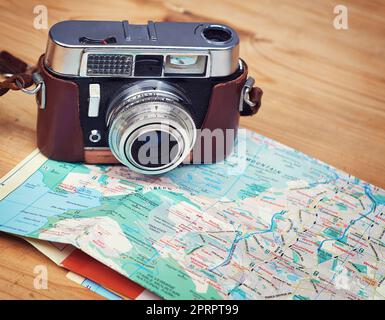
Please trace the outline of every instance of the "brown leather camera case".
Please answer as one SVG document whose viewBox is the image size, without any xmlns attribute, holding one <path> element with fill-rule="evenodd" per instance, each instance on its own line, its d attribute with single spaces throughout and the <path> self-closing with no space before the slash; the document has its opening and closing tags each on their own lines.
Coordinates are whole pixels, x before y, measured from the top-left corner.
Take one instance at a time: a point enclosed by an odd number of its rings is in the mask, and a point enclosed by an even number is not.
<svg viewBox="0 0 385 320">
<path fill-rule="evenodd" d="M 79 92 L 76 84 L 53 76 L 47 71 L 44 65 L 44 54 L 39 59 L 38 67 L 40 73 L 44 80 L 46 87 L 46 105 L 45 109 L 38 109 L 37 130 L 37 144 L 42 153 L 51 159 L 72 162 L 101 163 L 118 163 L 109 150 L 84 150 L 83 134 L 80 122 L 79 111 Z M 237 79 L 223 83 L 217 84 L 213 89 L 207 114 L 203 123 L 202 129 L 206 128 L 212 130 L 219 128 L 223 128 L 237 130 L 239 122 L 239 101 L 241 92 L 244 84 L 247 78 L 247 66 L 244 62 L 244 71 Z M 215 143 L 212 143 L 212 162 L 222 161 L 223 156 L 221 151 L 221 155 L 217 154 L 215 147 Z M 226 147 L 225 157 L 231 152 L 234 141 L 225 141 Z M 203 147 L 199 152 L 201 153 L 201 159 L 205 159 Z"/>
</svg>

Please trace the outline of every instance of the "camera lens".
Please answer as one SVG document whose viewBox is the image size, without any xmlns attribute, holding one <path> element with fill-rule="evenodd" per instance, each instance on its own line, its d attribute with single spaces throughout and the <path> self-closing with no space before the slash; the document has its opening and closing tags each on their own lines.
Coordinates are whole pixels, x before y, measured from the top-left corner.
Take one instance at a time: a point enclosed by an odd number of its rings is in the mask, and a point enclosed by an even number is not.
<svg viewBox="0 0 385 320">
<path fill-rule="evenodd" d="M 231 31 L 227 28 L 223 26 L 217 25 L 211 25 L 206 27 L 205 27 L 203 31 L 202 30 L 202 35 L 207 41 L 215 43 L 222 43 L 231 40 L 232 36 L 232 35 Z"/>
<path fill-rule="evenodd" d="M 121 89 L 111 101 L 107 111 L 107 124 L 109 131 L 109 144 L 112 152 L 118 160 L 133 170 L 147 174 L 158 174 L 166 172 L 178 166 L 189 154 L 195 142 L 196 136 L 196 128 L 188 107 L 189 101 L 179 89 L 169 84 L 155 80 L 144 80 L 128 87 Z"/>
</svg>

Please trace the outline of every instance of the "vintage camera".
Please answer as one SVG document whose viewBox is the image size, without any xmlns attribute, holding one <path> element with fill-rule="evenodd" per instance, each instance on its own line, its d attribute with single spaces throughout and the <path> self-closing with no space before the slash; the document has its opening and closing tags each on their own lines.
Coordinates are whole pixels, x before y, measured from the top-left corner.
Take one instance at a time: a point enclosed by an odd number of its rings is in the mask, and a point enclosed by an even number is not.
<svg viewBox="0 0 385 320">
<path fill-rule="evenodd" d="M 221 160 L 231 152 L 234 138 L 225 137 L 222 149 L 214 143 L 212 147 L 195 149 L 195 145 L 209 144 L 214 141 L 203 140 L 202 129 L 210 131 L 221 130 L 237 130 L 240 115 L 252 115 L 259 109 L 262 91 L 253 87 L 253 78 L 247 78 L 247 65 L 238 57 L 239 41 L 237 33 L 228 26 L 211 23 L 150 22 L 146 25 L 134 25 L 124 21 L 63 21 L 50 28 L 46 53 L 39 58 L 38 69 L 42 87 L 37 96 L 38 103 L 37 144 L 42 153 L 53 159 L 73 162 L 100 163 L 121 163 L 136 171 L 148 174 L 158 174 L 171 170 L 184 161 L 189 162 L 199 159 L 199 163 L 216 162 Z M 155 152 L 155 156 L 146 157 L 149 152 L 140 153 L 143 149 Z"/>
</svg>

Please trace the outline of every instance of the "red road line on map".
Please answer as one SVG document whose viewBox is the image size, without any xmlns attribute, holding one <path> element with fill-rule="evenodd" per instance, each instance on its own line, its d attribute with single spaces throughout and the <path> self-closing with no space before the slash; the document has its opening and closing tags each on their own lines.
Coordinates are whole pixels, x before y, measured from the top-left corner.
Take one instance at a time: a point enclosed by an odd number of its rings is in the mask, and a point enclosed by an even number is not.
<svg viewBox="0 0 385 320">
<path fill-rule="evenodd" d="M 313 197 L 301 191 L 297 190 L 297 194 L 298 193 L 308 198 L 312 198 Z"/>
<path fill-rule="evenodd" d="M 349 236 L 348 239 L 352 240 L 352 241 L 357 243 L 361 245 L 361 246 L 368 247 L 368 245 L 354 238 Z"/>
<path fill-rule="evenodd" d="M 357 208 L 357 206 L 351 203 L 345 199 L 342 198 L 338 196 L 335 196 L 335 198 L 343 202 L 344 203 L 349 204 L 352 208 L 353 206 L 353 209 Z"/>
<path fill-rule="evenodd" d="M 274 206 L 280 207 L 281 208 L 285 208 L 285 206 L 281 205 L 278 204 L 264 199 L 261 199 L 261 202 L 265 202 L 270 204 Z"/>
<path fill-rule="evenodd" d="M 378 270 L 378 268 L 373 265 L 368 263 L 368 262 L 365 261 L 364 264 L 365 265 L 370 267 L 376 270 Z"/>
<path fill-rule="evenodd" d="M 347 254 L 348 254 L 348 255 L 353 257 L 355 255 L 353 253 L 349 252 L 348 251 L 341 248 L 340 247 L 333 244 L 333 247 L 336 248 L 341 251 Z"/>
<path fill-rule="evenodd" d="M 309 250 L 303 247 L 296 245 L 298 244 L 293 244 L 293 248 L 294 247 L 297 249 L 301 251 L 306 252 L 310 254 L 314 254 L 314 251 Z"/>
</svg>

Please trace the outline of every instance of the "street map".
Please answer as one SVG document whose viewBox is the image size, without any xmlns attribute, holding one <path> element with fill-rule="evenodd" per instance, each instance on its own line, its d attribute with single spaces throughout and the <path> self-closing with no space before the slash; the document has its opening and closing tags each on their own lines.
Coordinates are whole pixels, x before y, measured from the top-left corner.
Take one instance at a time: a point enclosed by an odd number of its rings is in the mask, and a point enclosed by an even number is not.
<svg viewBox="0 0 385 320">
<path fill-rule="evenodd" d="M 73 245 L 132 280 L 165 299 L 385 299 L 385 191 L 261 135 L 241 129 L 235 151 L 225 162 L 212 165 L 185 165 L 161 176 L 146 176 L 131 171 L 124 166 L 104 165 L 89 165 L 49 160 L 36 150 L 0 181 L 0 230 L 8 233 Z"/>
</svg>

